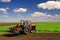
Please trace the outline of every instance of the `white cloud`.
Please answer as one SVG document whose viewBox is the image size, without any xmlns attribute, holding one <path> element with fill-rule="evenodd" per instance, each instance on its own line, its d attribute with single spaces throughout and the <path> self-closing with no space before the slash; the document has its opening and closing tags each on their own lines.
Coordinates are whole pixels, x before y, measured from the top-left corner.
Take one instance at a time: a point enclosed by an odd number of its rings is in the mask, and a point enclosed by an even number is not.
<svg viewBox="0 0 60 40">
<path fill-rule="evenodd" d="M 7 10 L 4 8 L 0 8 L 0 12 L 1 11 L 4 13 L 2 14 L 7 14 Z"/>
<path fill-rule="evenodd" d="M 33 17 L 54 17 L 52 15 L 41 12 L 34 12 L 34 13 L 30 15 Z"/>
<path fill-rule="evenodd" d="M 8 11 L 4 8 L 0 8 L 0 11 Z"/>
<path fill-rule="evenodd" d="M 5 8 L 0 8 L 0 11 L 4 12 L 3 13 L 3 14 L 7 14 L 7 9 Z"/>
<path fill-rule="evenodd" d="M 46 14 L 41 12 L 34 12 L 34 13 L 30 15 L 32 16 L 46 16 Z"/>
<path fill-rule="evenodd" d="M 57 14 L 53 15 L 48 14 L 41 12 L 33 12 L 35 13 L 31 14 L 31 20 L 34 21 L 46 22 L 52 21 L 55 22 L 60 22 L 60 15 Z"/>
<path fill-rule="evenodd" d="M 45 3 L 41 3 L 37 5 L 38 8 L 49 9 L 49 10 L 52 9 L 60 9 L 60 1 L 48 1 Z"/>
<path fill-rule="evenodd" d="M 10 2 L 12 0 L 1 0 L 1 2 Z"/>
<path fill-rule="evenodd" d="M 27 12 L 27 9 L 25 8 L 21 8 L 17 9 L 17 8 L 12 11 L 17 12 Z"/>
<path fill-rule="evenodd" d="M 5 18 L 9 17 L 7 16 L 9 15 L 3 15 L 0 17 Z"/>
</svg>

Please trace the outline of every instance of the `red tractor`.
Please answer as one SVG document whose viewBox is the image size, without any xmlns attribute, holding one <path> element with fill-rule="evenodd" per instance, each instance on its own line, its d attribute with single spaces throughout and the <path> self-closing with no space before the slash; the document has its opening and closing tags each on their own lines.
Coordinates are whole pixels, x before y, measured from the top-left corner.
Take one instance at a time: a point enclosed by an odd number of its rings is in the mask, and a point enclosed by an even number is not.
<svg viewBox="0 0 60 40">
<path fill-rule="evenodd" d="M 32 30 L 35 30 L 36 33 L 36 24 L 31 24 L 31 21 L 29 20 L 21 20 L 20 22 L 20 26 L 18 23 L 15 27 L 11 28 L 10 27 L 10 32 L 15 33 L 19 33 L 17 34 L 24 33 L 31 33 Z"/>
</svg>

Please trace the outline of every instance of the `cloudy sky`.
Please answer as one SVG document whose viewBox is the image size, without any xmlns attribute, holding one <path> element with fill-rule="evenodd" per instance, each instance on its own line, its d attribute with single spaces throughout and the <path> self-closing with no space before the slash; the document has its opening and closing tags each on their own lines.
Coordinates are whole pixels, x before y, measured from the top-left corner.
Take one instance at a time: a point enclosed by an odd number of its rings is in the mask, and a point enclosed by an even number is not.
<svg viewBox="0 0 60 40">
<path fill-rule="evenodd" d="M 24 19 L 25 20 L 29 20 L 39 22 L 60 22 L 60 1 L 58 0 L 0 0 L 0 22 L 17 22 L 22 19 L 23 20 Z"/>
</svg>

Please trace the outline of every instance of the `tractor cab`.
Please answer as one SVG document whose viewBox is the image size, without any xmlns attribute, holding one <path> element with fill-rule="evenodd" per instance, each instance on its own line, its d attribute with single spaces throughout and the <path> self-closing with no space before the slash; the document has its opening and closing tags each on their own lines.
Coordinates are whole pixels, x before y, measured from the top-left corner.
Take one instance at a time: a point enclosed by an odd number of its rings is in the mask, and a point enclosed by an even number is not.
<svg viewBox="0 0 60 40">
<path fill-rule="evenodd" d="M 29 20 L 21 20 L 20 23 L 20 25 L 23 25 L 24 29 L 25 32 L 29 32 L 30 24 L 31 26 L 31 21 Z"/>
<path fill-rule="evenodd" d="M 26 28 L 30 27 L 31 23 L 31 21 L 29 20 L 21 20 L 20 23 L 20 25 L 22 25 Z"/>
<path fill-rule="evenodd" d="M 31 21 L 29 20 L 21 20 L 20 23 L 22 25 L 30 25 L 31 23 Z"/>
</svg>

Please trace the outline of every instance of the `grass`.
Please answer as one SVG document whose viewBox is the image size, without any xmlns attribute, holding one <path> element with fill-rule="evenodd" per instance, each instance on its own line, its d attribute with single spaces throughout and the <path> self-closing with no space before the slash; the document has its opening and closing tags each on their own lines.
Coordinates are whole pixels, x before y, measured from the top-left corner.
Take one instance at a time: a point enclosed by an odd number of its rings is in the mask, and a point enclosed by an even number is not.
<svg viewBox="0 0 60 40">
<path fill-rule="evenodd" d="M 37 26 L 38 33 L 39 32 L 60 32 L 60 22 L 34 22 Z M 9 26 L 0 26 L 0 33 L 3 33 L 7 31 L 8 30 L 10 29 L 8 28 L 15 26 L 13 25 Z M 1 24 L 1 23 L 0 22 L 0 24 Z"/>
<path fill-rule="evenodd" d="M 41 32 L 60 32 L 60 22 L 36 22 L 38 31 Z"/>
<path fill-rule="evenodd" d="M 7 32 L 9 29 L 10 28 L 15 26 L 16 25 L 13 25 L 9 26 L 0 26 L 0 34 L 2 34 L 7 33 Z"/>
</svg>

